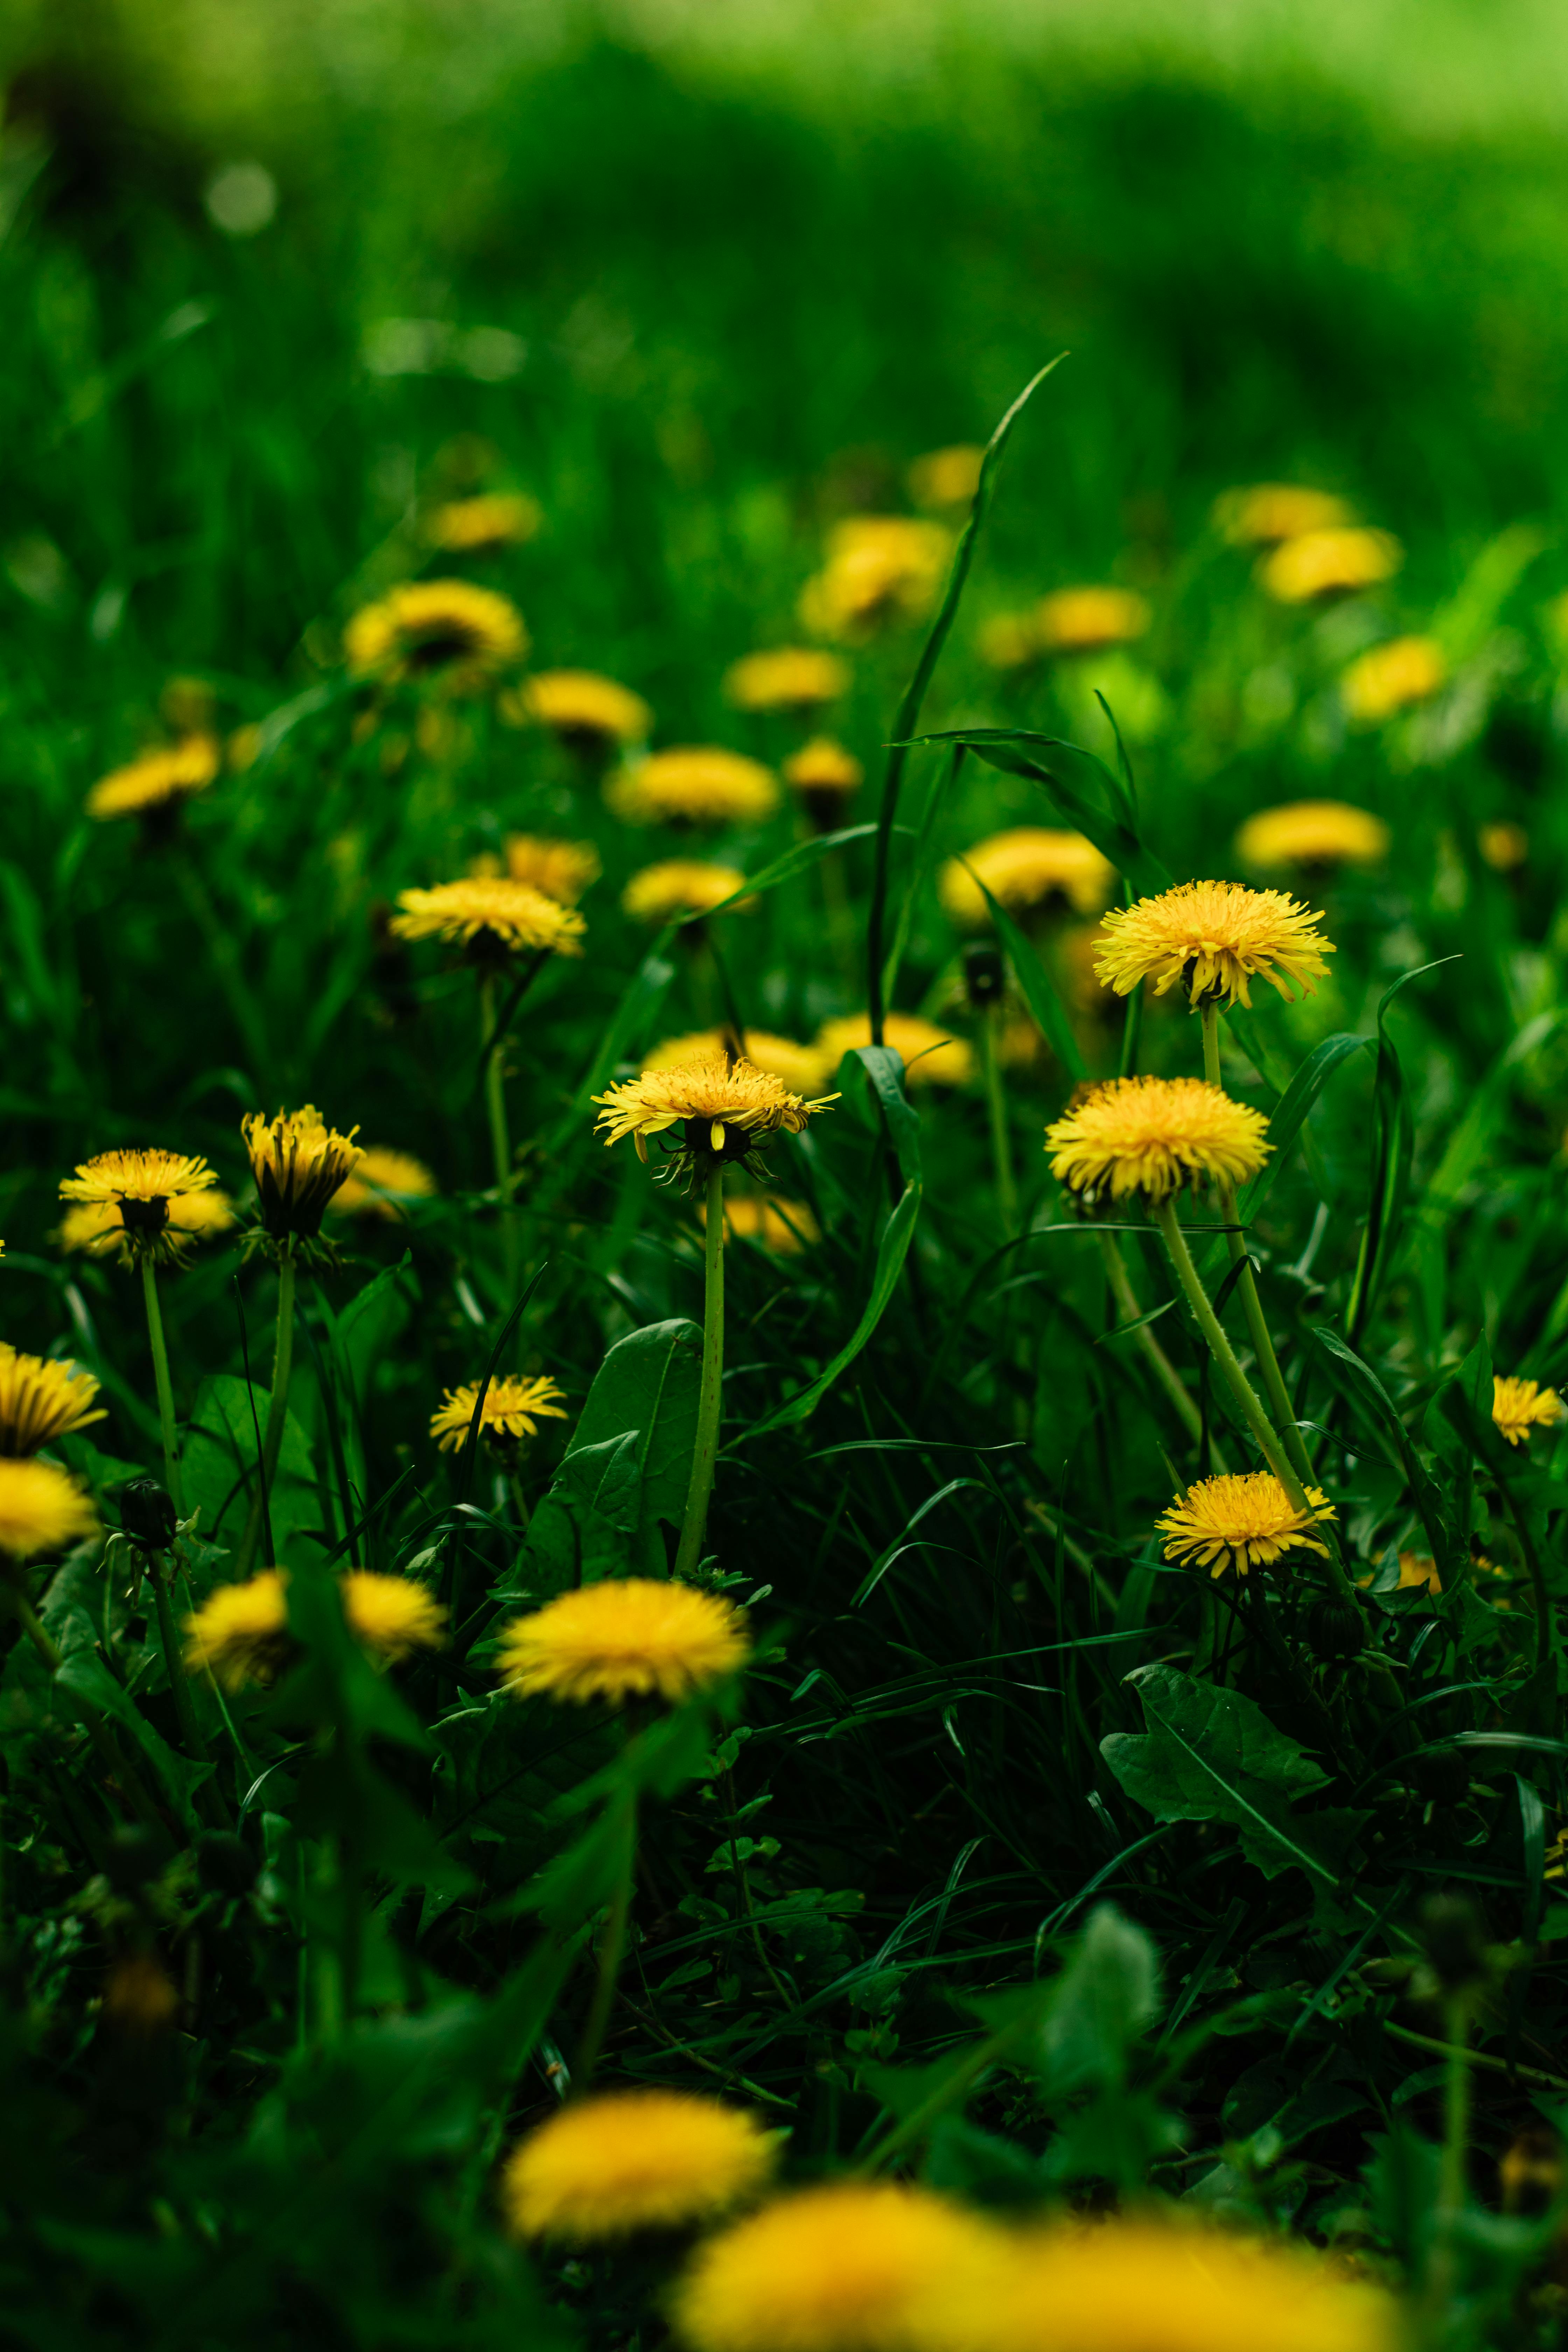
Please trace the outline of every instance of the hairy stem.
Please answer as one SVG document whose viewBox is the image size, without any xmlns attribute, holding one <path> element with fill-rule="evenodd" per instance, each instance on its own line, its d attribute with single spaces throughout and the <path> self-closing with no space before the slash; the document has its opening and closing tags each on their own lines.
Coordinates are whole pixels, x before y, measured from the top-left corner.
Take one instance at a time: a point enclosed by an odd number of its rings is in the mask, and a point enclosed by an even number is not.
<svg viewBox="0 0 1568 2352">
<path fill-rule="evenodd" d="M 1194 1444 L 1202 1441 L 1202 1419 L 1196 1402 L 1148 1325 L 1142 1324 L 1132 1335 L 1156 1379 Z M 1125 1324 L 1136 1324 L 1143 1312 L 1133 1291 L 1116 1235 L 1102 1231 L 1099 1235 L 1100 1253 L 1115 1305 Z M 1216 1465 L 1223 1471 L 1225 1465 L 1211 1440 L 1211 1452 Z"/>
<path fill-rule="evenodd" d="M 482 1053 L 485 1066 L 485 1090 L 495 1181 L 500 1200 L 500 1229 L 506 1297 L 509 1303 L 516 1295 L 518 1271 L 518 1238 L 512 1198 L 512 1157 L 505 1098 L 504 1056 L 496 1034 L 499 1013 L 496 976 L 490 971 L 482 971 L 479 984 Z"/>
<path fill-rule="evenodd" d="M 142 1256 L 142 1275 L 144 1304 L 153 1359 L 165 1470 L 165 1485 L 179 1518 L 184 1517 L 178 1459 L 176 1426 L 167 1351 L 153 1265 L 150 1255 Z"/>
<path fill-rule="evenodd" d="M 674 1573 L 679 1578 L 691 1575 L 699 1566 L 715 1466 L 721 1410 L 724 1305 L 722 1164 L 716 1161 L 707 1178 L 706 1195 L 704 1334 L 698 1423 L 690 1477 Z"/>
</svg>

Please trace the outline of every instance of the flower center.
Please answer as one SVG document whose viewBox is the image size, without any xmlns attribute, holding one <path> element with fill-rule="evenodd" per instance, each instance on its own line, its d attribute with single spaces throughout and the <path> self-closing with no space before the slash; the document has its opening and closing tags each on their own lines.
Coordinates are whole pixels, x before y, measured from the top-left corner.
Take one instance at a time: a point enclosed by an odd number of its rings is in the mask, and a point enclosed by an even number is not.
<svg viewBox="0 0 1568 2352">
<path fill-rule="evenodd" d="M 156 1195 L 144 1198 L 121 1197 L 119 1203 L 125 1230 L 135 1236 L 153 1237 L 163 1232 L 168 1223 L 168 1203 L 166 1196 Z"/>
</svg>

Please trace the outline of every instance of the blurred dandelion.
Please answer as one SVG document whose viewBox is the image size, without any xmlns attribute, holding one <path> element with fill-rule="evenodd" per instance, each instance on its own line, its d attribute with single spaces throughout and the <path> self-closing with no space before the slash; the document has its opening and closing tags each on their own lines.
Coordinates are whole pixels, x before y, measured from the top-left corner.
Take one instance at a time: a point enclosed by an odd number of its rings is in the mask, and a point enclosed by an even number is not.
<svg viewBox="0 0 1568 2352">
<path fill-rule="evenodd" d="M 609 777 L 605 787 L 605 800 L 614 814 L 628 824 L 755 824 L 765 821 L 778 807 L 778 788 L 772 772 L 757 761 L 717 746 L 678 747 L 654 753 Z"/>
<path fill-rule="evenodd" d="M 1256 813 L 1246 820 L 1237 834 L 1237 851 L 1243 863 L 1263 870 L 1329 868 L 1341 865 L 1370 866 L 1381 863 L 1388 855 L 1392 837 L 1387 824 L 1369 812 L 1335 800 L 1295 802 Z"/>
<path fill-rule="evenodd" d="M 502 2170 L 500 2200 L 509 2225 L 518 2236 L 589 2243 L 625 2237 L 637 2231 L 707 2221 L 751 2197 L 766 2184 L 777 2163 L 778 2137 L 756 2115 L 695 2095 L 663 2089 L 637 2089 L 601 2095 L 573 2105 L 547 2121 L 519 2145 Z"/>
<path fill-rule="evenodd" d="M 39 1358 L 0 1344 L 0 1458 L 27 1457 L 61 1437 L 108 1417 L 96 1402 L 101 1384 L 70 1361 Z"/>
<path fill-rule="evenodd" d="M 743 1614 L 726 1600 L 678 1580 L 619 1577 L 563 1594 L 533 1614 L 512 1621 L 502 1639 L 496 1662 L 506 1686 L 521 1697 L 541 1695 L 577 1704 L 600 1696 L 617 1703 L 630 1696 L 658 1695 L 674 1703 L 710 1688 L 742 1667 L 750 1653 Z"/>
<path fill-rule="evenodd" d="M 847 691 L 852 677 L 847 664 L 840 657 L 822 649 L 788 646 L 754 652 L 732 664 L 722 681 L 726 698 L 737 709 L 759 712 L 785 711 L 801 712 L 838 700 Z"/>
</svg>

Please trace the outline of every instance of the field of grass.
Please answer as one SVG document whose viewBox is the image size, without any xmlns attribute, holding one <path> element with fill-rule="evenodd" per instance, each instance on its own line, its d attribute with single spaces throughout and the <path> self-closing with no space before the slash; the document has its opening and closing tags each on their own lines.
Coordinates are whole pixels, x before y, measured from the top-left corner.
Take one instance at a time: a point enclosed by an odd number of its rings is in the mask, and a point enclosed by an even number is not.
<svg viewBox="0 0 1568 2352">
<path fill-rule="evenodd" d="M 54 2347 L 689 2347 L 689 2352 L 1312 2352 L 1555 2343 L 1563 2315 L 1564 1475 L 1554 1391 L 1568 1375 L 1563 739 L 1568 728 L 1563 164 L 1531 76 L 1465 79 L 1462 14 L 1396 92 L 1398 16 L 1374 71 L 1181 46 L 1172 27 L 961 30 L 827 27 L 806 60 L 759 15 L 725 45 L 653 10 L 605 26 L 321 10 L 319 23 L 100 5 L 13 34 L 0 165 L 0 996 L 4 1003 L 0 1410 L 0 2054 L 8 2100 L 0 2343 Z M 1104 1112 L 1100 1081 L 1210 1076 L 1271 1153 L 1179 1198 L 1191 1268 L 1155 1182 L 1086 1199 L 1045 1130 Z M 1194 880 L 1295 894 L 1318 918 L 1300 988 L 1203 991 L 1193 945 L 1122 996 L 1096 980 L 1121 909 Z M 1373 573 L 1282 593 L 1303 550 L 1226 494 L 1276 481 L 1338 499 Z M 1201 1481 L 1258 1472 L 1283 1544 L 1236 1574 L 1156 1524 Z M 717 1075 L 642 1081 L 697 1038 L 749 1051 L 805 1102 L 744 1166 Z M 563 893 L 435 937 L 405 894 L 540 872 L 541 842 L 579 846 Z M 306 1108 L 374 1155 L 321 1215 L 263 1122 Z M 215 1196 L 181 1171 L 59 1190 L 100 1154 L 199 1158 L 233 1211 L 168 1245 Z M 730 868 L 716 913 L 636 908 L 637 877 L 671 859 Z M 650 812 L 648 751 L 728 752 L 711 803 Z M 613 724 L 551 718 L 550 677 L 584 670 L 628 690 Z M 1022 827 L 1072 836 L 1060 875 L 958 857 Z M 597 1098 L 666 1086 L 672 1124 L 606 1148 Z M 750 698 L 734 665 L 786 646 L 839 666 Z M 1325 802 L 1329 834 L 1270 851 L 1248 821 Z M 859 786 L 804 791 L 789 766 L 826 735 Z M 584 1603 L 621 1661 L 563 1663 Z M 550 1382 L 531 1432 L 495 1422 L 517 1381 Z M 1494 1416 L 1494 1379 L 1531 1383 L 1528 1430 Z M 1410 640 L 1406 672 L 1378 699 L 1380 648 Z M 656 2088 L 723 2110 L 613 2107 Z M 80 1427 L 57 1370 L 100 1384 Z"/>
</svg>

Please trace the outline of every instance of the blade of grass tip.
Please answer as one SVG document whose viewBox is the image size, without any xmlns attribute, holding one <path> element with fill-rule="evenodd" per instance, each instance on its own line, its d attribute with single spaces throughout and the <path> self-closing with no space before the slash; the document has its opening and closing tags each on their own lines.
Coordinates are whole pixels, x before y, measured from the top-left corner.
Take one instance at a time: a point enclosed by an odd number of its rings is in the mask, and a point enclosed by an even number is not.
<svg viewBox="0 0 1568 2352">
<path fill-rule="evenodd" d="M 275 1552 L 269 1516 L 269 1500 L 263 1444 L 248 1358 L 247 1333 L 239 1278 L 237 1275 L 233 1277 L 239 1329 L 243 1368 L 257 1446 L 257 1471 L 260 1485 L 261 1520 L 268 1566 L 275 1564 Z"/>
<path fill-rule="evenodd" d="M 1016 421 L 1038 387 L 1068 356 L 1064 351 L 1036 373 L 1001 418 L 986 446 L 972 508 L 953 556 L 942 599 L 898 711 L 889 751 L 876 840 L 872 891 L 868 916 L 867 946 L 868 1003 L 872 1044 L 882 1045 L 885 1002 L 882 990 L 883 933 L 892 833 L 909 748 L 930 681 L 953 622 L 971 566 L 976 539 L 989 504 L 994 476 Z"/>
<path fill-rule="evenodd" d="M 542 1259 L 512 1307 L 493 1346 L 479 1388 L 460 1457 L 459 1501 L 466 1504 L 469 1497 L 479 1429 L 488 1391 L 505 1349 L 548 1265 L 549 1260 Z"/>
</svg>

